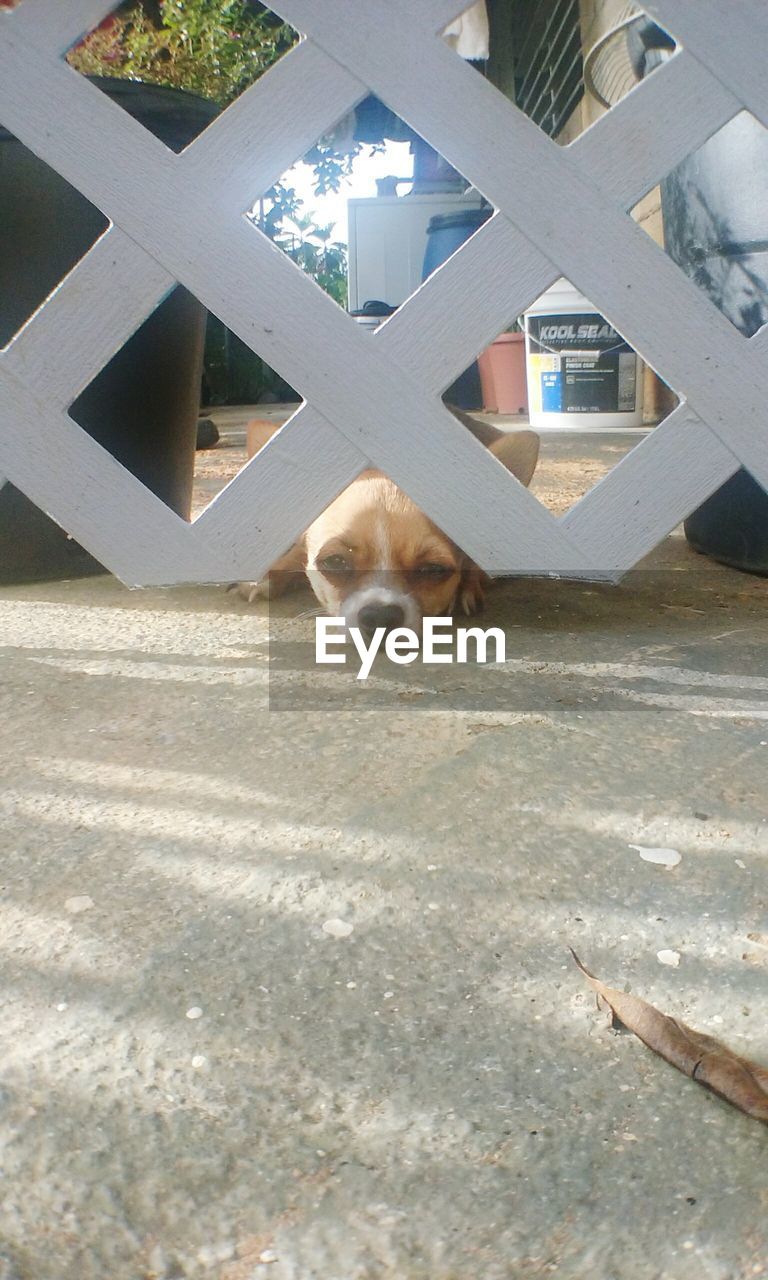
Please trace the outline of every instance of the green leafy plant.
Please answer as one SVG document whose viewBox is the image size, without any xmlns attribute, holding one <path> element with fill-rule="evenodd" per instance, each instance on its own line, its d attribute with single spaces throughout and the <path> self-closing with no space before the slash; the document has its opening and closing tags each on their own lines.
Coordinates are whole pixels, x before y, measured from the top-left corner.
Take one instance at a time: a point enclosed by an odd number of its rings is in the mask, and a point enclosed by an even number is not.
<svg viewBox="0 0 768 1280">
<path fill-rule="evenodd" d="M 298 33 L 267 10 L 248 7 L 243 0 L 160 0 L 152 15 L 144 4 L 124 5 L 69 52 L 67 61 L 83 74 L 128 78 L 184 89 L 227 105 L 296 43 Z"/>
<path fill-rule="evenodd" d="M 68 53 L 68 62 L 82 74 L 132 79 L 193 92 L 227 106 L 297 42 L 297 32 L 263 5 L 246 4 L 244 0 L 128 0 Z M 258 225 L 271 239 L 290 239 L 295 234 L 283 225 L 301 213 L 295 190 L 279 181 L 260 199 Z M 314 169 L 316 195 L 338 190 L 342 179 L 350 173 L 352 161 L 361 148 L 358 144 L 342 155 L 321 139 L 303 158 Z M 337 296 L 335 269 L 339 265 L 337 252 L 317 257 L 320 270 L 317 281 L 332 280 L 332 292 Z M 301 256 L 301 265 L 311 271 L 309 250 Z"/>
<path fill-rule="evenodd" d="M 311 214 L 305 216 L 295 212 L 289 219 L 282 219 L 280 232 L 274 238 L 288 256 L 308 274 L 343 307 L 346 302 L 347 266 L 346 246 L 342 242 L 332 239 L 333 225 L 318 225 Z"/>
<path fill-rule="evenodd" d="M 242 0 L 128 0 L 67 54 L 69 63 L 83 75 L 130 79 L 193 92 L 227 107 L 298 41 L 298 34 L 265 6 Z M 332 239 L 332 228 L 318 225 L 311 215 L 305 215 L 294 188 L 280 181 L 262 196 L 251 215 L 255 223 L 342 306 L 346 305 L 347 271 L 346 246 Z M 291 390 L 250 350 L 210 316 L 206 349 L 206 364 L 213 401 L 233 398 L 250 401 L 266 390 L 284 397 Z M 302 159 L 314 169 L 316 195 L 338 190 L 361 147 L 358 143 L 343 155 L 322 139 Z"/>
</svg>

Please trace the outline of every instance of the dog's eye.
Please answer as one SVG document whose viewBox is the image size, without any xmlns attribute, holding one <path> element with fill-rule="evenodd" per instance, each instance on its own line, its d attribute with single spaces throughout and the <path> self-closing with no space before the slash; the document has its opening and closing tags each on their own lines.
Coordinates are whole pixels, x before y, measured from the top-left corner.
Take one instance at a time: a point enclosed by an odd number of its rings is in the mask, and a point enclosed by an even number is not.
<svg viewBox="0 0 768 1280">
<path fill-rule="evenodd" d="M 417 576 L 422 579 L 426 578 L 435 581 L 442 580 L 452 575 L 454 571 L 452 566 L 437 562 L 428 562 L 418 566 L 415 572 Z"/>
<path fill-rule="evenodd" d="M 339 554 L 335 554 L 323 558 L 318 562 L 318 566 L 322 572 L 331 574 L 345 572 L 350 570 L 351 565 L 345 556 Z"/>
</svg>

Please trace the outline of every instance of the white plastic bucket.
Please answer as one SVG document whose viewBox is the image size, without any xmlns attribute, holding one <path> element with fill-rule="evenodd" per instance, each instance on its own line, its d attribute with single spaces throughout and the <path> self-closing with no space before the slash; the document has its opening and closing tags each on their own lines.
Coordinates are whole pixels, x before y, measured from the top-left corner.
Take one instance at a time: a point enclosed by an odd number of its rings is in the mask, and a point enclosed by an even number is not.
<svg viewBox="0 0 768 1280">
<path fill-rule="evenodd" d="M 525 314 L 526 350 L 526 371 L 531 425 L 540 428 L 574 429 L 578 428 L 607 429 L 643 427 L 643 361 L 613 327 L 567 280 L 560 278 Z"/>
</svg>

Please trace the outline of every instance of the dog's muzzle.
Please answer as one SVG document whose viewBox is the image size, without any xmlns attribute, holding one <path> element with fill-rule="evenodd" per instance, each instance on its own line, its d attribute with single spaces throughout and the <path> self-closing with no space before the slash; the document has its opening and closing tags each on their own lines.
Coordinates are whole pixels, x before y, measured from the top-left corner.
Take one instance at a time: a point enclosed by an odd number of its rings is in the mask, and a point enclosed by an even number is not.
<svg viewBox="0 0 768 1280">
<path fill-rule="evenodd" d="M 377 628 L 383 628 L 387 633 L 402 626 L 418 631 L 421 626 L 421 615 L 416 601 L 404 591 L 395 589 L 376 579 L 365 584 L 344 601 L 344 615 L 347 626 L 358 627 L 371 636 Z"/>
<path fill-rule="evenodd" d="M 404 625 L 406 615 L 405 610 L 400 604 L 379 602 L 372 602 L 362 606 L 357 615 L 359 627 L 372 635 L 376 629 L 383 628 L 386 633 Z"/>
</svg>

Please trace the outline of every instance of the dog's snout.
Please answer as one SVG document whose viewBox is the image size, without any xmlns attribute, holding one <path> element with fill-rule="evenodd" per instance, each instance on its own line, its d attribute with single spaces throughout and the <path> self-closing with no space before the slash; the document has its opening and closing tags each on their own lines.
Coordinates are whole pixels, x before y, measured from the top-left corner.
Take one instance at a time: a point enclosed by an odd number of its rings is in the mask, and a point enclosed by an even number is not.
<svg viewBox="0 0 768 1280">
<path fill-rule="evenodd" d="M 358 615 L 359 626 L 364 630 L 372 633 L 378 628 L 384 628 L 387 633 L 403 625 L 405 621 L 405 610 L 401 605 L 390 603 L 368 603 L 361 608 Z"/>
</svg>

